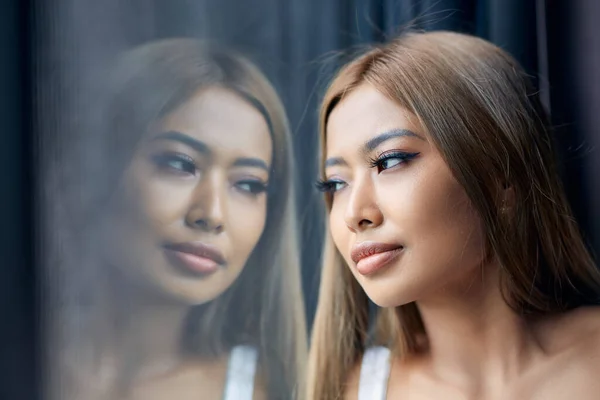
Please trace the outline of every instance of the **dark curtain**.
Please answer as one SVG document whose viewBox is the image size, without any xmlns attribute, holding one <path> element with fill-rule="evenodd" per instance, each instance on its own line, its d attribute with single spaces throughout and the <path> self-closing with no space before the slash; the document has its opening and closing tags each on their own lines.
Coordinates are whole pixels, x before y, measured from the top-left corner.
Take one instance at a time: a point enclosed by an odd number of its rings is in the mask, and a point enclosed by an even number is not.
<svg viewBox="0 0 600 400">
<path fill-rule="evenodd" d="M 370 43 L 385 41 L 408 28 L 432 30 L 450 30 L 473 34 L 489 40 L 510 52 L 524 67 L 538 85 L 543 102 L 550 113 L 556 133 L 557 150 L 566 189 L 577 219 L 592 250 L 597 254 L 600 249 L 600 210 L 595 205 L 600 203 L 600 180 L 593 174 L 600 171 L 599 153 L 600 149 L 600 114 L 594 111 L 600 109 L 600 39 L 592 24 L 600 15 L 600 3 L 589 0 L 560 1 L 538 0 L 257 0 L 241 3 L 236 0 L 222 0 L 218 2 L 157 2 L 157 31 L 160 36 L 208 35 L 243 50 L 258 62 L 274 82 L 283 97 L 294 131 L 298 173 L 297 194 L 301 224 L 303 279 L 309 322 L 313 318 L 317 299 L 320 251 L 323 238 L 322 201 L 311 185 L 318 175 L 315 150 L 317 143 L 317 112 L 321 94 L 335 70 L 348 55 Z M 208 25 L 196 23 L 210 18 Z"/>
<path fill-rule="evenodd" d="M 324 222 L 321 197 L 312 187 L 316 177 L 317 113 L 320 97 L 328 80 L 349 53 L 371 43 L 384 41 L 408 27 L 431 30 L 447 29 L 474 34 L 492 41 L 512 53 L 536 80 L 545 105 L 551 113 L 565 185 L 578 221 L 592 249 L 598 254 L 600 246 L 600 181 L 597 177 L 600 167 L 600 38 L 594 25 L 600 18 L 600 4 L 594 0 L 553 1 L 549 0 L 156 0 L 62 0 L 53 2 L 12 0 L 0 6 L 2 22 L 0 73 L 3 88 L 2 115 L 4 142 L 0 159 L 5 218 L 0 230 L 2 237 L 0 248 L 5 272 L 1 290 L 3 315 L 0 398 L 34 398 L 35 364 L 35 316 L 44 316 L 35 301 L 36 276 L 42 276 L 33 256 L 36 245 L 33 229 L 40 226 L 34 211 L 43 206 L 44 198 L 38 195 L 30 205 L 36 183 L 32 171 L 37 168 L 35 176 L 42 176 L 47 149 L 55 148 L 80 116 L 79 99 L 86 95 L 86 88 L 103 70 L 117 52 L 147 41 L 166 37 L 189 36 L 215 39 L 243 51 L 266 72 L 284 99 L 293 130 L 297 169 L 297 200 L 301 225 L 302 265 L 308 321 L 312 320 L 316 306 Z M 38 161 L 33 160 L 35 147 L 40 149 Z"/>
<path fill-rule="evenodd" d="M 322 205 L 320 197 L 311 187 L 316 177 L 317 113 L 320 97 L 328 80 L 346 55 L 371 43 L 384 41 L 408 28 L 432 30 L 450 30 L 473 34 L 489 40 L 507 50 L 518 59 L 537 84 L 544 103 L 551 115 L 556 132 L 557 149 L 566 188 L 577 218 L 592 249 L 597 253 L 600 248 L 600 211 L 594 205 L 600 201 L 600 182 L 593 173 L 600 170 L 598 158 L 600 142 L 598 105 L 600 101 L 600 47 L 597 31 L 592 28 L 593 21 L 600 16 L 600 4 L 591 0 L 562 1 L 540 0 L 295 0 L 258 0 L 241 3 L 235 0 L 222 0 L 217 3 L 177 2 L 159 3 L 157 25 L 161 36 L 208 35 L 242 49 L 259 63 L 272 79 L 283 97 L 294 130 L 298 172 L 298 193 L 299 215 L 302 226 L 302 264 L 308 319 L 312 321 L 317 299 L 319 262 L 323 231 Z M 210 18 L 209 25 L 193 24 L 203 18 Z"/>
<path fill-rule="evenodd" d="M 31 79 L 30 73 L 31 57 L 29 42 L 30 32 L 29 15 L 23 3 L 13 1 L 0 4 L 0 133 L 2 140 L 0 151 L 0 250 L 2 276 L 0 283 L 0 399 L 28 399 L 39 398 L 39 371 L 36 359 L 38 340 L 37 309 L 37 270 L 34 263 L 36 246 L 34 233 L 35 211 L 33 204 L 34 191 L 36 186 L 34 172 L 34 146 L 31 121 L 32 112 Z"/>
<path fill-rule="evenodd" d="M 592 106 L 600 95 L 596 69 L 598 52 L 591 26 L 592 15 L 600 15 L 600 5 L 591 1 L 558 2 L 538 0 L 347 0 L 254 0 L 170 1 L 154 0 L 106 1 L 102 2 L 64 0 L 38 10 L 36 23 L 40 26 L 36 52 L 42 55 L 40 74 L 41 96 L 47 101 L 40 111 L 45 118 L 68 131 L 75 115 L 81 115 L 80 98 L 86 94 L 86 84 L 94 80 L 116 52 L 147 41 L 168 37 L 188 36 L 213 39 L 244 52 L 265 71 L 282 96 L 293 128 L 297 170 L 297 199 L 301 230 L 303 276 L 308 320 L 312 320 L 317 300 L 319 260 L 324 226 L 321 197 L 312 187 L 317 175 L 317 109 L 322 92 L 336 69 L 350 55 L 371 43 L 385 41 L 406 29 L 451 30 L 474 34 L 494 42 L 514 55 L 537 82 L 545 104 L 552 115 L 566 187 L 577 217 L 588 240 L 597 250 L 600 233 L 600 213 L 592 204 L 599 195 L 598 183 L 593 178 L 594 148 L 598 143 Z M 46 79 L 50 70 L 56 80 Z M 46 140 L 56 141 L 51 134 Z"/>
</svg>

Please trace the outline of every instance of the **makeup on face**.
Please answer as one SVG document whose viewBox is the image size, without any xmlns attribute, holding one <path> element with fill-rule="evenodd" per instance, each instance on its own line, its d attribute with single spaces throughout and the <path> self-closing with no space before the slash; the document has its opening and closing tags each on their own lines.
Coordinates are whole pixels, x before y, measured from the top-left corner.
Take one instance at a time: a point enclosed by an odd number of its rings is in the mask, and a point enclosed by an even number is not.
<svg viewBox="0 0 600 400">
<path fill-rule="evenodd" d="M 192 304 L 197 304 L 213 299 L 229 287 L 240 274 L 259 241 L 266 223 L 272 156 L 272 140 L 268 125 L 262 113 L 242 97 L 227 89 L 215 87 L 201 90 L 155 125 L 141 142 L 124 177 L 126 203 L 123 211 L 113 217 L 114 223 L 110 240 L 114 259 L 111 263 L 126 269 L 140 281 Z"/>
<path fill-rule="evenodd" d="M 351 254 L 351 258 L 360 274 L 367 275 L 373 274 L 384 268 L 402 254 L 403 246 L 396 244 L 372 242 L 361 242 L 356 244 L 352 247 Z"/>
<path fill-rule="evenodd" d="M 190 242 L 171 244 L 165 244 L 164 249 L 166 256 L 173 264 L 182 268 L 183 272 L 190 273 L 194 276 L 204 277 L 216 272 L 220 268 L 225 268 L 227 264 L 223 253 L 215 246 L 196 241 L 197 242 Z"/>
<path fill-rule="evenodd" d="M 158 172 L 176 178 L 189 179 L 196 178 L 200 179 L 211 168 L 219 168 L 226 169 L 229 176 L 230 184 L 241 193 L 246 193 L 250 195 L 258 195 L 267 191 L 270 168 L 267 161 L 263 158 L 248 156 L 242 156 L 231 158 L 212 150 L 208 144 L 184 133 L 175 131 L 167 131 L 159 134 L 151 140 L 157 148 L 151 152 L 150 159 Z"/>
<path fill-rule="evenodd" d="M 379 173 L 402 165 L 416 158 L 421 153 L 413 151 L 407 151 L 399 149 L 381 150 L 385 145 L 394 139 L 403 138 L 416 138 L 425 141 L 423 137 L 412 131 L 407 129 L 397 128 L 378 134 L 364 143 L 358 152 L 363 156 L 364 164 L 374 169 Z M 325 179 L 317 182 L 317 188 L 322 191 L 328 193 L 334 193 L 344 188 L 348 183 L 338 178 Z M 342 157 L 330 157 L 325 160 L 324 165 L 326 175 L 330 175 L 326 172 L 335 168 L 333 167 L 343 167 L 348 168 L 350 164 Z"/>
<path fill-rule="evenodd" d="M 397 306 L 411 302 L 422 296 L 439 290 L 449 282 L 457 281 L 476 270 L 482 259 L 485 242 L 479 217 L 472 207 L 464 189 L 456 180 L 442 156 L 428 139 L 417 117 L 368 84 L 353 89 L 332 111 L 327 124 L 326 158 L 324 162 L 324 179 L 316 184 L 328 197 L 330 231 L 334 244 L 350 270 L 370 298 L 379 306 Z"/>
</svg>

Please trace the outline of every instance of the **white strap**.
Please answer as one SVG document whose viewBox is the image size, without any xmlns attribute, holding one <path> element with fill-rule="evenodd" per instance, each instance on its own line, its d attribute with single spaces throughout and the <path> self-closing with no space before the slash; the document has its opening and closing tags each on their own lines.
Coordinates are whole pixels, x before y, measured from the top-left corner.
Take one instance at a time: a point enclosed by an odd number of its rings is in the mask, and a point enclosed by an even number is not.
<svg viewBox="0 0 600 400">
<path fill-rule="evenodd" d="M 363 357 L 360 374 L 358 400 L 386 400 L 388 383 L 390 368 L 390 349 L 383 347 L 371 347 L 366 350 Z"/>
<path fill-rule="evenodd" d="M 258 352 L 254 347 L 248 346 L 235 346 L 232 350 L 230 356 L 224 393 L 223 400 L 252 400 L 254 389 L 254 382 L 257 366 Z"/>
</svg>

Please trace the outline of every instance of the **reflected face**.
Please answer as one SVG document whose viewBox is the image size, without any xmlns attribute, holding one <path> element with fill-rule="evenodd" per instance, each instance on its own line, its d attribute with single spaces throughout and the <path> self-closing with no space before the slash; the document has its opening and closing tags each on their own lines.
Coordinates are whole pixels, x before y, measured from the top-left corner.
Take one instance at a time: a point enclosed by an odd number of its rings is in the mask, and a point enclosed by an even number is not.
<svg viewBox="0 0 600 400">
<path fill-rule="evenodd" d="M 131 163 L 125 172 L 107 218 L 104 231 L 107 245 L 104 256 L 134 283 L 156 295 L 193 305 L 205 303 L 217 297 L 232 285 L 243 269 L 262 234 L 266 222 L 267 192 L 272 154 L 272 142 L 268 126 L 262 114 L 239 95 L 229 90 L 215 87 L 201 90 L 157 124 L 141 141 Z"/>
<path fill-rule="evenodd" d="M 325 179 L 321 185 L 323 190 L 331 193 L 330 228 L 335 245 L 358 281 L 372 301 L 383 307 L 397 306 L 434 296 L 442 291 L 465 288 L 475 275 L 484 258 L 484 238 L 480 219 L 472 207 L 464 189 L 455 179 L 441 155 L 431 143 L 416 116 L 404 109 L 369 85 L 363 84 L 352 91 L 333 109 L 327 125 Z"/>
</svg>

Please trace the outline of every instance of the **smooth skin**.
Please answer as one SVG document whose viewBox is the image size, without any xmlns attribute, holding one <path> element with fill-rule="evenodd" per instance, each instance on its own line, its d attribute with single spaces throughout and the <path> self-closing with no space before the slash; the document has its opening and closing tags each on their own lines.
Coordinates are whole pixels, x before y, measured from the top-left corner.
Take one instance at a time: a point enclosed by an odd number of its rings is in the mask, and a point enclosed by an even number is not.
<svg viewBox="0 0 600 400">
<path fill-rule="evenodd" d="M 261 113 L 235 92 L 213 86 L 199 91 L 186 102 L 150 129 L 139 145 L 131 163 L 125 172 L 103 224 L 104 242 L 102 257 L 124 277 L 128 300 L 128 327 L 121 343 L 122 351 L 137 362 L 139 371 L 136 375 L 132 399 L 155 399 L 176 398 L 180 400 L 221 399 L 227 368 L 228 355 L 214 360 L 187 359 L 178 351 L 183 321 L 191 306 L 202 304 L 215 299 L 235 282 L 263 233 L 267 212 L 267 189 L 272 158 L 272 142 L 267 123 Z M 176 268 L 165 254 L 164 243 L 177 243 L 195 241 L 215 246 L 223 253 L 227 266 L 210 275 L 202 277 L 187 275 Z M 263 385 L 258 376 L 254 399 L 264 398 Z"/>
<path fill-rule="evenodd" d="M 494 257 L 486 257 L 481 221 L 460 184 L 455 179 L 441 155 L 432 144 L 418 118 L 365 82 L 345 96 L 333 110 L 328 120 L 326 150 L 326 179 L 334 190 L 329 221 L 331 234 L 336 246 L 367 295 L 381 307 L 395 307 L 416 301 L 426 327 L 429 349 L 425 354 L 392 361 L 387 399 L 478 399 L 596 399 L 600 390 L 600 312 L 595 308 L 584 308 L 534 321 L 525 321 L 510 309 L 501 296 L 498 281 L 498 265 Z M 402 245 L 404 250 L 393 261 L 373 274 L 361 275 L 351 257 L 352 246 L 363 241 L 371 241 Z M 360 360 L 349 376 L 345 399 L 357 399 L 360 368 Z"/>
</svg>

